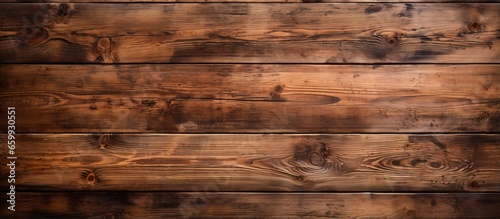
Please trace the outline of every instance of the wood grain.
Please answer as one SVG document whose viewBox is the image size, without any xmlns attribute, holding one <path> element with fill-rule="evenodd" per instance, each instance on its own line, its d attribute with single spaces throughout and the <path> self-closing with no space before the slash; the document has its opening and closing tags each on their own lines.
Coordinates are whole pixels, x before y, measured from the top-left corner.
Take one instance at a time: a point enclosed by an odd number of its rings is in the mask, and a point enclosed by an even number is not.
<svg viewBox="0 0 500 219">
<path fill-rule="evenodd" d="M 5 63 L 214 63 L 500 63 L 500 43 L 499 36 L 500 4 L 425 4 L 379 3 L 299 4 L 229 3 L 217 4 L 80 4 L 76 3 L 46 4 L 5 4 L 0 9 L 0 62 Z"/>
<path fill-rule="evenodd" d="M 377 2 L 386 3 L 399 3 L 397 2 L 406 3 L 404 2 L 413 3 L 499 3 L 500 1 L 496 0 L 0 0 L 0 3 L 16 3 L 20 2 L 25 3 L 88 3 L 86 2 L 95 3 L 122 3 L 127 2 L 134 3 L 132 2 L 149 3 L 155 2 L 182 3 L 213 3 L 224 2 L 233 3 L 237 2 L 242 3 L 352 3 L 379 3 Z"/>
<path fill-rule="evenodd" d="M 96 132 L 205 133 L 299 133 L 303 132 L 330 133 L 399 133 L 432 132 L 500 132 L 500 76 L 499 65 L 393 65 L 388 66 L 270 65 L 119 65 L 113 66 L 91 65 L 1 65 L 0 98 L 0 115 L 6 115 L 6 106 L 16 106 L 17 132 Z M 6 117 L 1 117 L 2 124 L 7 124 Z M 6 126 L 1 126 L 0 130 L 6 131 Z"/>
<path fill-rule="evenodd" d="M 469 194 L 412 194 L 342 193 L 338 194 L 332 193 L 215 193 L 142 193 L 138 192 L 128 193 L 118 193 L 114 192 L 98 193 L 28 193 L 24 192 L 18 194 L 18 209 L 14 214 L 3 207 L 0 211 L 8 218 L 137 218 L 142 217 L 155 218 L 277 218 L 411 218 L 495 218 L 499 216 L 497 209 L 500 205 L 500 196 L 496 194 L 483 194 L 479 193 Z"/>
<path fill-rule="evenodd" d="M 208 189 L 219 191 L 383 191 L 388 192 L 423 191 L 449 191 L 500 192 L 500 135 L 385 135 L 381 134 L 367 135 L 220 135 L 206 134 L 188 135 L 184 134 L 170 135 L 128 134 L 117 135 L 61 134 L 29 134 L 16 136 L 18 160 L 16 164 L 16 187 L 18 191 L 201 191 Z M 6 175 L 9 170 L 2 159 L 1 172 Z M 6 145 L 2 150 L 2 157 L 8 156 Z M 1 182 L 1 187 L 8 187 L 6 180 Z"/>
</svg>

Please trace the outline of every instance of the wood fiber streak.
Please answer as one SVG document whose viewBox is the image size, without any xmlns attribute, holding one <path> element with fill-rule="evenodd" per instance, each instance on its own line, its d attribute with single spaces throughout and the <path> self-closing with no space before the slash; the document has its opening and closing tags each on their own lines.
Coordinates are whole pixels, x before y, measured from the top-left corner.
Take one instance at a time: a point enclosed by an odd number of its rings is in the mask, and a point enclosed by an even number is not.
<svg viewBox="0 0 500 219">
<path fill-rule="evenodd" d="M 4 3 L 0 9 L 0 62 L 5 63 L 224 63 L 500 63 L 500 57 L 500 4 L 419 4 L 388 3 L 290 4 L 237 3 L 187 4 L 95 4 L 91 3 L 15 4 Z"/>
<path fill-rule="evenodd" d="M 203 132 L 294 133 L 309 132 L 330 133 L 439 132 L 500 132 L 500 73 L 498 65 L 404 65 L 378 66 L 268 65 L 121 65 L 112 66 L 92 65 L 1 65 L 0 97 L 1 101 L 0 115 L 6 115 L 6 106 L 16 106 L 17 132 L 98 132 L 199 133 Z M 2 124 L 7 124 L 6 118 L 2 117 Z M 6 126 L 1 126 L 0 130 L 6 131 Z"/>
<path fill-rule="evenodd" d="M 392 135 L 262 135 L 258 134 L 234 135 L 212 135 L 208 134 L 188 135 L 155 135 L 143 134 L 101 135 L 79 134 L 30 134 L 17 136 L 19 160 L 16 169 L 16 188 L 20 191 L 201 191 L 208 189 L 219 191 L 381 191 L 400 192 L 409 191 L 500 192 L 500 135 L 406 135 L 402 134 Z M 1 173 L 7 175 L 8 167 L 2 162 Z M 1 156 L 7 156 L 7 149 L 3 146 Z M 1 181 L 2 188 L 7 186 L 5 181 Z"/>
<path fill-rule="evenodd" d="M 118 193 L 114 192 L 98 193 L 29 193 L 23 192 L 18 194 L 19 210 L 15 212 L 16 217 L 4 207 L 0 211 L 8 218 L 104 218 L 136 218 L 140 217 L 155 218 L 242 218 L 281 218 L 285 217 L 298 218 L 432 218 L 494 218 L 498 216 L 494 209 L 500 205 L 500 196 L 493 194 L 483 194 L 479 193 L 467 194 L 404 194 L 316 193 L 228 193 L 206 192 L 178 193 L 144 193 L 138 192 Z"/>
</svg>

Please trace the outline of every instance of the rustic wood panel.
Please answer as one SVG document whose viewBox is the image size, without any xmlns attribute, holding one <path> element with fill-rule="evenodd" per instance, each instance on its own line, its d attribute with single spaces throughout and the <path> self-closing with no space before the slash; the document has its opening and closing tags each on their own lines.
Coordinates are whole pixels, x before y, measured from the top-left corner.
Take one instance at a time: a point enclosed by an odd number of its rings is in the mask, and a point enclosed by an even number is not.
<svg viewBox="0 0 500 219">
<path fill-rule="evenodd" d="M 1 65 L 0 97 L 1 101 L 0 115 L 6 115 L 6 106 L 16 106 L 17 132 L 190 132 L 194 133 L 251 132 L 255 133 L 270 132 L 298 133 L 303 132 L 339 133 L 424 132 L 500 132 L 500 65 L 392 65 L 388 66 L 268 65 L 121 65 L 114 66 L 84 65 Z M 6 124 L 6 117 L 1 117 L 2 124 Z M 0 130 L 6 130 L 6 126 L 1 126 Z"/>
<path fill-rule="evenodd" d="M 15 215 L 4 208 L 0 210 L 8 218 L 144 218 L 201 218 L 268 218 L 272 217 L 289 218 L 422 218 L 495 218 L 499 216 L 497 209 L 500 205 L 500 196 L 496 194 L 397 194 L 323 193 L 216 193 L 212 192 L 186 193 L 118 193 L 114 192 L 98 193 L 28 193 L 24 192 L 18 194 L 18 206 Z"/>
<path fill-rule="evenodd" d="M 183 63 L 388 63 L 500 63 L 500 43 L 499 36 L 500 4 L 428 4 L 378 3 L 301 4 L 266 4 L 262 3 L 248 4 L 237 3 L 211 4 L 81 4 L 76 3 L 50 4 L 5 4 L 0 9 L 0 62 L 5 63 Z"/>
<path fill-rule="evenodd" d="M 131 2 L 150 3 L 154 2 L 179 3 L 213 3 L 224 2 L 233 3 L 237 2 L 244 3 L 379 3 L 377 2 L 386 3 L 453 3 L 499 3 L 500 1 L 496 0 L 0 0 L 0 3 L 88 3 L 86 2 L 95 3 L 118 3 Z"/>
<path fill-rule="evenodd" d="M 110 135 L 66 134 L 30 134 L 17 136 L 16 188 L 20 191 L 90 190 L 177 191 L 202 191 L 208 188 L 220 191 L 427 191 L 500 191 L 500 135 L 385 135 L 381 134 L 367 135 L 212 135 L 208 134 L 188 135 L 184 134 L 172 135 Z M 2 163 L 1 172 L 7 176 L 8 166 Z M 7 156 L 7 146 L 2 148 L 2 157 Z M 1 185 L 6 188 L 7 181 L 2 180 Z"/>
<path fill-rule="evenodd" d="M 86 2 L 95 3 L 101 2 L 104 3 L 114 3 L 133 2 L 150 3 L 154 2 L 183 3 L 210 3 L 227 2 L 232 3 L 236 2 L 247 3 L 352 3 L 376 3 L 380 2 L 385 3 L 397 3 L 399 2 L 404 3 L 408 2 L 409 3 L 499 3 L 500 1 L 496 0 L 0 0 L 0 3 L 19 3 L 17 2 L 26 3 L 88 3 Z"/>
</svg>

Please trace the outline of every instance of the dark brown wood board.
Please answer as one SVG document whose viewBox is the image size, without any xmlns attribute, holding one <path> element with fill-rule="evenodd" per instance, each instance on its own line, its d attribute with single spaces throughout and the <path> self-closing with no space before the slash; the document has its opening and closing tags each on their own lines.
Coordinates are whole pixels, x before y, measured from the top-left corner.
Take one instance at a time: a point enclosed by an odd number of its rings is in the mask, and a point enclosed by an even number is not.
<svg viewBox="0 0 500 219">
<path fill-rule="evenodd" d="M 500 195 L 494 194 L 474 193 L 470 194 L 452 193 L 415 194 L 411 193 L 382 194 L 376 193 L 235 193 L 215 192 L 209 193 L 202 191 L 186 193 L 144 192 L 122 193 L 113 192 L 75 193 L 19 193 L 19 211 L 15 215 L 3 209 L 0 210 L 7 218 L 111 218 L 234 218 L 381 218 L 498 218 L 498 211 L 491 211 L 500 207 Z"/>
<path fill-rule="evenodd" d="M 195 133 L 205 132 L 216 133 L 314 133 L 343 133 L 492 132 L 500 132 L 500 65 L 309 65 L 116 65 L 112 66 L 90 65 L 1 65 L 0 70 L 6 79 L 0 81 L 2 105 L 17 106 L 17 132 L 125 132 L 174 133 L 180 132 Z M 0 114 L 6 114 L 6 107 L 1 107 Z M 0 130 L 7 130 L 5 125 Z"/>
<path fill-rule="evenodd" d="M 500 192 L 500 135 L 404 135 L 400 134 L 384 135 L 380 134 L 348 135 L 224 135 L 202 134 L 153 135 L 137 134 L 107 135 L 67 134 L 29 134 L 17 136 L 18 170 L 16 185 L 18 191 L 177 191 L 202 190 L 208 186 L 216 186 L 218 191 L 368 191 L 395 192 L 410 191 L 461 192 Z M 1 173 L 6 176 L 10 168 L 2 161 Z M 1 181 L 1 187 L 8 187 L 7 181 Z M 3 147 L 1 156 L 9 156 Z"/>
<path fill-rule="evenodd" d="M 97 4 L 93 3 L 29 4 L 14 4 L 4 3 L 0 9 L 3 18 L 0 24 L 0 63 L 206 63 L 500 63 L 499 27 L 500 13 L 500 4 L 479 3 L 475 4 L 386 3 L 382 4 L 364 3 L 311 4 L 255 3 L 219 3 L 203 4 L 199 3 L 161 4 Z"/>
<path fill-rule="evenodd" d="M 161 2 L 170 3 L 221 3 L 219 2 L 228 3 L 317 3 L 315 4 L 322 3 L 499 3 L 500 1 L 496 0 L 65 0 L 0 0 L 0 3 L 127 3 L 163 3 Z"/>
</svg>

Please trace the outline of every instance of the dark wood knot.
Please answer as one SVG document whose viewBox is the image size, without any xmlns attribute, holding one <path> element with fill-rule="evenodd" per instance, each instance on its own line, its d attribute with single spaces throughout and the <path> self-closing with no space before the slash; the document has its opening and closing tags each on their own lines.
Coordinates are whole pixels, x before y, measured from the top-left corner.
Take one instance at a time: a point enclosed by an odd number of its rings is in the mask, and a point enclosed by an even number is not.
<svg viewBox="0 0 500 219">
<path fill-rule="evenodd" d="M 108 147 L 110 140 L 110 134 L 103 134 L 99 139 L 99 148 L 102 149 L 106 149 L 104 148 Z"/>
<path fill-rule="evenodd" d="M 281 99 L 281 93 L 283 92 L 285 85 L 276 85 L 273 89 L 269 94 L 273 100 L 277 100 Z"/>
<path fill-rule="evenodd" d="M 113 219 L 116 217 L 111 213 L 107 213 L 104 218 L 107 219 Z"/>
<path fill-rule="evenodd" d="M 70 13 L 68 4 L 64 3 L 62 3 L 58 5 L 48 5 L 46 9 L 46 14 L 49 15 L 52 21 L 58 23 L 68 23 L 68 20 Z"/>
<path fill-rule="evenodd" d="M 84 181 L 84 184 L 91 185 L 89 186 L 94 186 L 98 183 L 99 179 L 95 172 L 96 171 L 86 170 L 82 172 L 81 176 Z"/>
<path fill-rule="evenodd" d="M 94 46 L 93 50 L 95 55 L 96 55 L 96 59 L 93 61 L 96 63 L 109 62 L 113 62 L 112 51 L 113 43 L 110 38 L 98 38 L 95 43 Z"/>
<path fill-rule="evenodd" d="M 310 155 L 310 163 L 316 166 L 322 166 L 324 164 L 325 160 L 325 158 L 324 160 L 321 154 L 320 156 L 320 154 L 316 152 L 312 152 Z"/>
<path fill-rule="evenodd" d="M 393 47 L 397 46 L 398 42 L 398 39 L 394 37 L 390 37 L 386 39 L 386 42 L 388 46 Z"/>
<path fill-rule="evenodd" d="M 303 0 L 304 3 L 320 3 L 323 1 L 321 0 Z"/>
<path fill-rule="evenodd" d="M 48 38 L 48 30 L 42 26 L 26 25 L 24 25 L 21 34 L 21 36 L 26 44 L 30 45 L 34 45 L 38 44 L 42 42 L 46 39 Z"/>
<path fill-rule="evenodd" d="M 296 179 L 298 182 L 304 182 L 305 179 L 304 176 L 297 176 Z"/>
<path fill-rule="evenodd" d="M 303 167 L 316 167 L 313 169 L 321 168 L 325 168 L 327 160 L 330 156 L 330 152 L 326 146 L 323 142 L 318 142 L 310 140 L 305 140 L 296 145 L 294 152 L 294 161 L 298 166 Z"/>
<path fill-rule="evenodd" d="M 470 22 L 467 24 L 467 28 L 469 32 L 478 32 L 482 31 L 483 27 L 483 26 L 480 22 L 476 21 L 472 21 L 474 22 Z"/>
<path fill-rule="evenodd" d="M 471 190 L 476 190 L 480 188 L 478 187 L 480 187 L 478 182 L 476 181 L 471 181 L 468 186 Z"/>
<path fill-rule="evenodd" d="M 406 213 L 406 215 L 410 217 L 414 217 L 415 215 L 415 211 L 410 209 L 411 210 L 407 210 Z"/>
<path fill-rule="evenodd" d="M 108 53 L 108 52 L 110 48 L 110 39 L 106 38 L 102 38 L 98 39 L 95 46 L 95 50 L 99 55 Z"/>
<path fill-rule="evenodd" d="M 403 40 L 406 35 L 405 33 L 396 31 L 378 31 L 374 33 L 374 36 L 377 37 L 380 42 L 390 48 L 398 46 Z"/>
</svg>

